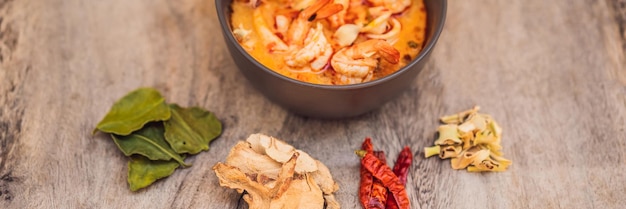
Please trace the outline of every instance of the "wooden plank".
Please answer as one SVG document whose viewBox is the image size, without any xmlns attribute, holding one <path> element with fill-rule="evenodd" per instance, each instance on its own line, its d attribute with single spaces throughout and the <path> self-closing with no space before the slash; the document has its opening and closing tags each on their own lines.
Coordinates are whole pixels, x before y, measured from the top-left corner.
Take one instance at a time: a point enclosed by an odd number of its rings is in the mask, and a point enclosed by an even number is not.
<svg viewBox="0 0 626 209">
<path fill-rule="evenodd" d="M 624 0 L 588 1 L 450 1 L 445 30 L 429 62 L 412 87 L 395 100 L 370 113 L 350 119 L 329 121 L 301 117 L 287 112 L 266 99 L 249 85 L 237 70 L 227 51 L 221 36 L 213 2 L 200 0 L 156 1 L 4 0 L 0 5 L 0 208 L 236 208 L 240 197 L 236 192 L 220 187 L 211 167 L 226 157 L 229 148 L 252 133 L 261 132 L 281 138 L 324 162 L 331 170 L 340 187 L 336 197 L 344 208 L 360 208 L 357 197 L 359 162 L 353 152 L 367 136 L 373 137 L 376 148 L 387 152 L 388 163 L 392 163 L 402 146 L 409 145 L 416 156 L 407 188 L 414 208 L 619 208 L 626 203 L 626 150 L 626 31 Z M 177 170 L 172 176 L 136 193 L 130 192 L 126 185 L 127 159 L 105 134 L 90 135 L 92 129 L 116 99 L 139 86 L 151 86 L 161 91 L 168 101 L 186 106 L 197 105 L 215 112 L 225 125 L 224 134 L 211 144 L 211 150 L 187 159 L 193 167 Z M 514 162 L 508 171 L 500 173 L 471 173 L 450 169 L 449 162 L 432 158 L 424 160 L 422 148 L 433 143 L 439 116 L 480 105 L 483 111 L 494 116 L 504 129 L 504 154 Z"/>
</svg>

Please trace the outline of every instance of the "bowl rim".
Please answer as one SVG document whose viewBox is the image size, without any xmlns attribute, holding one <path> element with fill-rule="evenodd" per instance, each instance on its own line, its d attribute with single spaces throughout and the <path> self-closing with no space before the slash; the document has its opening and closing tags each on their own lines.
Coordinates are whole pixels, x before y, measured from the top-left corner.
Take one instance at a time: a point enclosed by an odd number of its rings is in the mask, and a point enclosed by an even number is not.
<svg viewBox="0 0 626 209">
<path fill-rule="evenodd" d="M 435 30 L 432 38 L 426 41 L 427 43 L 413 60 L 409 63 L 401 68 L 390 74 L 381 78 L 375 80 L 357 84 L 339 85 L 334 85 L 316 84 L 302 81 L 285 76 L 267 67 L 259 62 L 246 51 L 238 42 L 234 36 L 230 25 L 225 16 L 228 11 L 224 11 L 223 2 L 228 1 L 232 2 L 234 0 L 215 0 L 215 4 L 219 21 L 222 29 L 225 36 L 243 56 L 256 66 L 268 73 L 284 81 L 297 85 L 328 90 L 352 90 L 365 88 L 378 85 L 389 81 L 399 76 L 404 72 L 409 70 L 415 65 L 422 60 L 432 51 L 442 32 L 445 24 L 447 9 L 447 0 L 437 0 L 442 2 L 442 11 L 438 17 L 442 20 L 436 26 L 429 28 Z"/>
</svg>

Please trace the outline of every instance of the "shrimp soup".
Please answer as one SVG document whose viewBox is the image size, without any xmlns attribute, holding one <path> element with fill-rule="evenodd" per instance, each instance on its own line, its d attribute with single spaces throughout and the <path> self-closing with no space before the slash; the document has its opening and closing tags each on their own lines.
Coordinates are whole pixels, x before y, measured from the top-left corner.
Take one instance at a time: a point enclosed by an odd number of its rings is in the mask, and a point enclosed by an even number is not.
<svg viewBox="0 0 626 209">
<path fill-rule="evenodd" d="M 381 78 L 396 71 L 410 62 L 421 50 L 425 41 L 426 13 L 423 0 L 234 0 L 231 6 L 233 11 L 231 20 L 234 35 L 242 47 L 254 58 L 267 67 L 285 76 L 302 81 L 316 84 L 333 85 L 356 84 Z"/>
</svg>

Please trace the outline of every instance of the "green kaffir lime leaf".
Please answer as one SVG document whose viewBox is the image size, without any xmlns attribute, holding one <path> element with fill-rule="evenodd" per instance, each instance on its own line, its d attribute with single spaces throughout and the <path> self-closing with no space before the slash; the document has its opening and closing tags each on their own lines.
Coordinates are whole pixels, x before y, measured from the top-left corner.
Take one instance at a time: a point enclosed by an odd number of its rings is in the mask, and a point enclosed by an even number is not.
<svg viewBox="0 0 626 209">
<path fill-rule="evenodd" d="M 196 154 L 204 150 L 208 150 L 210 142 L 221 134 L 222 130 L 222 124 L 213 113 L 197 107 L 182 108 L 175 104 L 170 104 L 171 118 L 164 122 L 165 130 L 165 139 L 177 153 L 185 153 Z"/>
<path fill-rule="evenodd" d="M 118 135 L 127 135 L 135 131 L 140 129 L 147 123 L 153 121 L 160 121 L 170 119 L 170 110 L 164 99 L 157 90 L 150 88 L 140 88 L 129 93 L 116 102 L 115 103 L 107 114 L 98 124 L 96 128 L 93 132 L 94 133 L 98 130 L 108 133 L 112 133 Z"/>
<path fill-rule="evenodd" d="M 130 160 L 128 164 L 128 181 L 131 191 L 136 191 L 140 189 L 144 188 L 150 185 L 157 180 L 171 175 L 175 170 L 175 169 L 179 167 L 179 163 L 175 161 L 151 160 L 139 155 L 133 155 Z"/>
<path fill-rule="evenodd" d="M 186 164 L 181 156 L 171 148 L 164 138 L 164 130 L 161 124 L 149 124 L 138 131 L 126 136 L 111 135 L 114 141 L 119 148 L 126 156 L 130 156 L 134 154 L 142 155 L 151 160 L 169 160 L 173 159 L 181 165 L 186 166 L 191 166 Z"/>
</svg>

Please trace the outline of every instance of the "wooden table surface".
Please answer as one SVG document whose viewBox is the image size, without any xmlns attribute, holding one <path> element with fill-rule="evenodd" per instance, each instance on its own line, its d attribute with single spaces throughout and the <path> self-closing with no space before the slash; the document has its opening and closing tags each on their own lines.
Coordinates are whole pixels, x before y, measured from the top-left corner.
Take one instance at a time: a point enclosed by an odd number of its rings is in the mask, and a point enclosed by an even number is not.
<svg viewBox="0 0 626 209">
<path fill-rule="evenodd" d="M 376 147 L 387 152 L 388 156 L 396 156 L 402 146 L 409 145 L 416 156 L 407 185 L 413 208 L 622 208 L 626 202 L 626 0 L 575 1 L 559 0 L 498 1 L 494 0 L 450 1 L 444 31 L 426 67 L 406 92 L 377 110 L 355 118 L 329 121 L 302 117 L 290 113 L 265 98 L 246 81 L 228 54 L 219 27 L 213 0 L 106 0 L 0 0 L 0 208 L 236 208 L 240 196 L 233 190 L 221 188 L 211 166 L 224 159 L 232 145 L 253 133 L 264 133 L 283 139 L 319 159 L 329 167 L 340 187 L 336 195 L 343 208 L 360 208 L 357 198 L 359 161 L 353 152 L 367 136 L 373 137 Z M 178 170 L 171 176 L 139 192 L 128 191 L 126 158 L 106 134 L 91 135 L 91 131 L 116 100 L 128 92 L 142 85 L 160 90 L 167 100 L 186 106 L 197 105 L 213 111 L 225 125 L 223 135 L 212 143 L 209 151 L 186 159 L 194 166 Z M 492 115 L 504 129 L 502 145 L 505 157 L 513 160 L 513 164 L 505 173 L 471 173 L 451 169 L 448 161 L 423 157 L 423 148 L 433 143 L 439 116 L 466 109 L 479 104 L 482 111 Z"/>
</svg>

